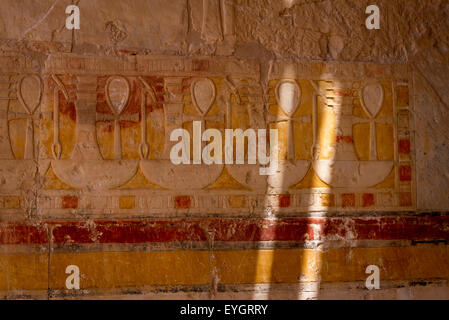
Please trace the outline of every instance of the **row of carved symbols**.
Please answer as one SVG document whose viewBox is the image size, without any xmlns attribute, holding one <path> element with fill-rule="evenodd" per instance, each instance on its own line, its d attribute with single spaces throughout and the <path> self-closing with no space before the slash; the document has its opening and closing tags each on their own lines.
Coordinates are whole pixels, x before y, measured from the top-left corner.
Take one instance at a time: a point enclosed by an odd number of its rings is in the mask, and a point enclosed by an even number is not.
<svg viewBox="0 0 449 320">
<path fill-rule="evenodd" d="M 275 99 L 285 114 L 276 116 L 268 114 L 267 123 L 288 123 L 287 148 L 288 159 L 277 173 L 267 179 L 271 187 L 287 188 L 304 177 L 312 163 L 319 177 L 331 186 L 348 186 L 367 187 L 379 182 L 391 171 L 392 161 L 378 161 L 376 141 L 376 122 L 390 123 L 392 119 L 378 119 L 377 116 L 383 104 L 384 94 L 382 86 L 376 82 L 367 82 L 358 90 L 362 106 L 368 115 L 369 119 L 357 117 L 343 109 L 350 107 L 344 97 L 339 103 L 330 103 L 327 94 L 322 92 L 314 81 L 309 81 L 315 89 L 315 98 L 322 96 L 328 107 L 333 108 L 336 117 L 344 118 L 345 123 L 355 123 L 366 122 L 370 123 L 370 161 L 359 161 L 353 152 L 349 152 L 348 146 L 339 147 L 337 142 L 333 159 L 327 160 L 319 159 L 319 152 L 312 154 L 312 160 L 295 160 L 294 122 L 312 122 L 314 130 L 313 135 L 315 149 L 319 150 L 316 139 L 317 117 L 316 99 L 314 99 L 313 114 L 295 117 L 302 100 L 302 88 L 296 80 L 286 79 L 279 81 L 275 89 Z M 134 160 L 103 162 L 101 156 L 89 157 L 84 154 L 87 144 L 91 152 L 99 155 L 95 121 L 113 122 L 113 159 L 122 160 L 122 144 L 121 121 L 141 122 L 141 133 L 139 151 L 141 160 L 147 160 L 150 149 L 147 140 L 147 123 L 146 106 L 148 97 L 153 103 L 158 102 L 154 89 L 142 76 L 138 78 L 142 91 L 140 112 L 125 113 L 131 97 L 131 88 L 129 79 L 124 76 L 111 76 L 106 79 L 105 94 L 106 103 L 112 114 L 97 113 L 92 125 L 85 125 L 85 119 L 81 124 L 77 122 L 77 142 L 70 160 L 60 160 L 62 149 L 60 140 L 59 113 L 59 95 L 61 91 L 66 101 L 70 100 L 69 94 L 59 78 L 53 74 L 52 79 L 56 84 L 53 94 L 53 118 L 54 140 L 52 146 L 52 152 L 55 159 L 52 164 L 58 177 L 75 187 L 109 188 L 119 186 L 129 180 L 136 172 L 140 161 Z M 217 121 L 225 124 L 226 128 L 231 128 L 232 95 L 236 96 L 237 104 L 242 105 L 241 97 L 235 85 L 229 80 L 225 78 L 223 82 L 228 91 L 224 100 L 226 111 L 213 115 L 207 115 L 217 99 L 217 88 L 213 80 L 206 78 L 197 78 L 192 81 L 190 88 L 192 103 L 200 115 L 184 114 L 182 108 L 184 101 L 178 103 L 181 107 L 180 124 L 192 121 L 201 121 L 203 129 L 207 121 Z M 201 189 L 208 185 L 221 174 L 224 165 L 210 166 L 204 165 L 187 167 L 171 165 L 168 160 L 163 161 L 142 161 L 140 165 L 145 176 L 159 185 L 171 188 L 177 188 L 190 183 Z M 22 119 L 27 120 L 24 158 L 29 159 L 35 158 L 34 126 L 39 117 L 37 110 L 42 101 L 43 89 L 43 81 L 38 75 L 26 75 L 18 78 L 15 90 L 23 112 L 12 112 L 5 103 L 0 106 L 8 112 L 7 120 Z M 88 87 L 97 78 L 89 76 L 78 87 L 84 90 L 75 102 L 76 113 L 80 116 L 89 106 L 97 104 L 97 98 L 90 93 L 96 90 Z M 249 172 L 256 172 L 258 168 L 250 165 L 243 166 L 229 165 L 227 167 L 231 175 L 244 185 L 245 181 L 240 177 L 247 177 Z M 249 187 L 253 189 L 264 184 L 261 178 L 256 174 L 252 174 L 253 180 Z M 352 125 L 335 129 L 343 131 L 343 135 L 352 137 Z M 338 90 L 343 91 L 353 89 L 344 83 Z M 84 143 L 83 137 L 94 139 L 95 143 Z M 207 170 L 212 170 L 211 174 L 204 174 Z"/>
<path fill-rule="evenodd" d="M 379 82 L 369 81 L 362 83 L 361 87 L 354 89 L 352 81 L 328 81 L 332 85 L 326 90 L 321 89 L 317 81 L 309 81 L 314 90 L 312 115 L 294 116 L 301 105 L 302 91 L 299 82 L 293 79 L 280 79 L 277 84 L 274 91 L 276 101 L 283 114 L 272 115 L 267 109 L 267 122 L 272 123 L 287 123 L 287 161 L 281 165 L 281 169 L 275 174 L 269 177 L 269 185 L 275 188 L 287 188 L 295 182 L 302 180 L 309 169 L 311 162 L 315 171 L 322 181 L 333 187 L 370 187 L 384 180 L 393 168 L 393 161 L 379 161 L 377 153 L 376 123 L 393 123 L 392 118 L 377 118 L 384 102 L 384 91 L 382 86 Z M 311 152 L 312 161 L 295 159 L 295 143 L 299 143 L 294 138 L 294 121 L 308 123 L 313 122 L 313 142 Z M 318 143 L 318 104 L 317 100 L 320 96 L 325 107 L 333 113 L 335 124 L 335 135 L 337 139 L 334 144 L 323 146 Z M 353 125 L 359 123 L 370 123 L 370 157 L 368 161 L 360 161 L 355 151 L 353 135 Z M 369 118 L 362 118 L 353 114 L 354 97 L 360 97 L 361 106 Z M 329 159 L 320 157 L 320 150 L 325 147 L 332 151 Z"/>
</svg>

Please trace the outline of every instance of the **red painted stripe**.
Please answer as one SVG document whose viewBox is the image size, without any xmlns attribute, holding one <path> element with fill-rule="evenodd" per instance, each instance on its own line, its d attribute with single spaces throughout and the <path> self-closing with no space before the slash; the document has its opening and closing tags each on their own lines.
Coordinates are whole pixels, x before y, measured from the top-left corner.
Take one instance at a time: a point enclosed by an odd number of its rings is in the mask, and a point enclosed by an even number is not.
<svg viewBox="0 0 449 320">
<path fill-rule="evenodd" d="M 44 244 L 48 242 L 47 226 L 43 225 L 38 227 L 30 225 L 9 224 L 0 226 L 0 244 Z"/>
<path fill-rule="evenodd" d="M 53 244 L 76 243 L 80 244 L 97 243 L 135 243 L 205 241 L 211 240 L 216 241 L 274 241 L 337 240 L 341 239 L 352 240 L 425 240 L 429 241 L 442 240 L 449 240 L 449 216 L 403 216 L 401 217 L 342 218 L 285 218 L 281 219 L 239 218 L 220 219 L 216 218 L 194 219 L 119 220 L 98 220 L 90 222 L 62 221 L 45 221 L 38 227 L 27 225 L 8 224 L 0 225 L 0 244 L 41 244 L 48 243 L 47 230 L 51 230 Z"/>
</svg>

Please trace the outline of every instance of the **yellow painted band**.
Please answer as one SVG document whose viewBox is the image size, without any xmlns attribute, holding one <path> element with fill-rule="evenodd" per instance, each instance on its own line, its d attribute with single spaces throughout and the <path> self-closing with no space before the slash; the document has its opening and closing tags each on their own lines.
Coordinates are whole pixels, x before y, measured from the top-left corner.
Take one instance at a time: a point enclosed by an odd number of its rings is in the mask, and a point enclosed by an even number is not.
<svg viewBox="0 0 449 320">
<path fill-rule="evenodd" d="M 331 249 L 324 252 L 311 249 L 230 250 L 209 252 L 189 250 L 154 252 L 99 252 L 77 253 L 52 253 L 50 263 L 50 272 L 48 272 L 48 254 L 0 254 L 0 290 L 36 290 L 47 289 L 48 284 L 53 289 L 65 289 L 65 279 L 70 275 L 65 273 L 67 265 L 78 265 L 81 275 L 81 289 L 103 289 L 126 287 L 192 285 L 209 285 L 214 277 L 221 284 L 286 283 L 297 283 L 301 281 L 339 282 L 364 281 L 368 276 L 365 272 L 367 265 L 377 265 L 380 269 L 380 280 L 404 280 L 449 279 L 449 246 L 439 245 L 422 245 L 424 246 L 368 248 L 350 248 Z"/>
</svg>

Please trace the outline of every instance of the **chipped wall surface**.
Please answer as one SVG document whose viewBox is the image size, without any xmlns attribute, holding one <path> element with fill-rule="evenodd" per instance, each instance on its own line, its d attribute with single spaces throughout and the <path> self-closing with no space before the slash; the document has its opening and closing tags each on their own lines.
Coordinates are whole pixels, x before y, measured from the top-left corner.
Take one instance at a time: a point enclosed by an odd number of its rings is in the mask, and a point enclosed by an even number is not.
<svg viewBox="0 0 449 320">
<path fill-rule="evenodd" d="M 65 10 L 72 0 L 1 0 L 0 21 L 0 293 L 2 298 L 98 298 L 309 299 L 447 299 L 449 295 L 449 215 L 449 52 L 449 1 L 376 0 L 381 17 L 379 30 L 367 30 L 365 8 L 373 1 L 347 0 L 172 0 L 109 0 L 73 1 L 81 10 L 81 29 L 67 30 Z M 176 142 L 169 138 L 174 129 L 183 128 L 194 137 L 194 120 L 225 135 L 225 129 L 278 129 L 278 168 L 272 175 L 260 175 L 260 164 L 235 164 L 173 164 L 169 155 Z M 364 288 L 369 264 L 380 267 L 381 288 L 375 291 Z M 66 268 L 75 264 L 80 270 L 80 289 L 68 290 Z M 195 147 L 191 141 L 192 159 Z"/>
</svg>

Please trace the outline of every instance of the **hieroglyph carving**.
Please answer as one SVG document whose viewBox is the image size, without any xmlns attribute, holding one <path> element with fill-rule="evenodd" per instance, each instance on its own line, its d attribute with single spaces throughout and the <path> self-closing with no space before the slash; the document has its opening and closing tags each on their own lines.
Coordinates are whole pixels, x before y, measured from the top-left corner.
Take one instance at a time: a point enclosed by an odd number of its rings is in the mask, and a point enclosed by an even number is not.
<svg viewBox="0 0 449 320">
<path fill-rule="evenodd" d="M 43 87 L 42 79 L 36 75 L 30 75 L 26 76 L 22 76 L 17 83 L 17 96 L 19 101 L 25 112 L 9 112 L 8 117 L 9 120 L 14 120 L 23 118 L 27 119 L 25 147 L 24 159 L 34 159 L 35 155 L 36 142 L 35 139 L 35 128 L 39 119 L 39 114 L 36 112 L 42 99 Z"/>
<path fill-rule="evenodd" d="M 285 115 L 277 115 L 267 114 L 268 124 L 273 123 L 286 123 L 288 128 L 287 143 L 287 160 L 280 164 L 280 169 L 273 175 L 268 178 L 270 186 L 275 189 L 283 189 L 287 188 L 294 183 L 303 179 L 308 170 L 311 162 L 307 160 L 296 160 L 295 158 L 294 121 L 305 122 L 311 122 L 311 118 L 309 115 L 296 117 L 294 115 L 299 107 L 301 100 L 301 88 L 295 80 L 291 79 L 282 79 L 277 85 L 275 89 L 276 101 Z M 300 141 L 295 143 L 301 143 Z"/>
<path fill-rule="evenodd" d="M 38 131 L 40 122 L 40 108 L 44 89 L 42 79 L 38 72 L 35 64 L 28 58 L 22 56 L 6 55 L 0 57 L 0 193 L 13 194 L 35 188 L 33 183 L 37 168 L 39 137 Z M 25 127 L 17 130 L 19 121 L 25 121 Z M 15 142 L 16 147 L 13 151 L 13 137 Z M 15 130 L 10 129 L 14 126 Z"/>
<path fill-rule="evenodd" d="M 144 87 L 144 90 L 142 91 L 141 102 L 141 142 L 139 146 L 139 151 L 141 159 L 147 159 L 149 152 L 149 146 L 147 142 L 147 118 L 146 114 L 147 96 L 151 97 L 150 98 L 151 102 L 156 103 L 157 99 L 154 91 L 152 87 L 141 77 L 139 77 L 139 80 Z"/>
<path fill-rule="evenodd" d="M 370 119 L 361 118 L 353 115 L 353 99 L 352 95 L 335 95 L 335 92 L 352 92 L 352 82 L 345 81 L 335 82 L 330 94 L 323 93 L 318 87 L 316 83 L 312 81 L 314 87 L 317 91 L 315 101 L 319 96 L 324 100 L 327 107 L 332 108 L 335 118 L 335 130 L 338 141 L 335 146 L 331 146 L 333 150 L 332 155 L 330 159 L 319 159 L 319 153 L 313 161 L 314 168 L 321 179 L 328 184 L 334 187 L 368 187 L 373 186 L 383 181 L 391 171 L 394 165 L 393 161 L 379 161 L 377 157 L 376 129 L 375 122 L 392 123 L 392 119 L 375 119 L 383 103 L 383 88 L 376 82 L 368 84 L 358 91 L 358 95 L 361 96 L 362 105 L 370 117 Z M 358 123 L 365 123 L 370 122 L 370 160 L 366 161 L 360 161 L 357 157 L 353 141 L 353 126 Z M 317 105 L 315 102 L 314 107 L 314 121 L 317 121 Z M 314 136 L 319 135 L 315 131 Z M 316 123 L 313 127 L 317 128 Z"/>
<path fill-rule="evenodd" d="M 60 140 L 60 136 L 59 131 L 60 133 L 59 114 L 59 93 L 62 92 L 65 99 L 69 102 L 69 97 L 68 93 L 66 89 L 60 80 L 56 75 L 52 75 L 52 78 L 55 82 L 57 86 L 54 88 L 53 97 L 53 116 L 54 140 L 52 146 L 52 152 L 55 159 L 59 159 L 61 155 L 62 151 L 62 146 Z"/>
<path fill-rule="evenodd" d="M 83 56 L 56 54 L 49 57 L 41 73 L 26 68 L 13 70 L 13 62 L 2 70 L 0 85 L 0 192 L 11 192 L 22 187 L 24 179 L 32 181 L 39 163 L 39 174 L 47 174 L 50 185 L 38 192 L 49 197 L 80 188 L 85 199 L 101 194 L 111 199 L 110 210 L 117 210 L 118 196 L 137 196 L 135 204 L 144 210 L 143 197 L 156 194 L 164 199 L 160 211 L 176 195 L 195 195 L 192 205 L 218 205 L 233 195 L 257 198 L 266 194 L 290 194 L 292 203 L 289 209 L 298 211 L 337 205 L 342 193 L 355 193 L 355 206 L 361 206 L 363 194 L 367 194 L 365 203 L 379 203 L 386 210 L 413 206 L 413 157 L 409 154 L 413 140 L 409 137 L 408 72 L 399 68 L 358 63 L 344 64 L 294 63 L 289 68 L 284 62 L 274 63 L 269 75 L 267 87 L 262 88 L 258 63 L 252 60 L 228 58 L 192 58 L 161 56 L 111 57 Z M 175 142 L 170 141 L 171 131 L 182 127 L 200 136 L 202 130 L 214 129 L 224 133 L 226 129 L 264 129 L 279 128 L 279 169 L 269 177 L 259 174 L 260 165 L 249 163 L 247 156 L 241 161 L 174 165 L 168 156 Z M 201 158 L 203 146 L 192 148 L 192 163 Z M 409 146 L 407 151 L 398 152 L 398 134 Z M 21 120 L 26 126 L 25 132 L 9 129 Z M 262 209 L 263 204 L 251 199 L 251 206 Z M 323 192 L 334 193 L 335 204 L 330 196 L 321 198 Z M 201 130 L 192 124 L 200 121 Z M 86 205 L 80 198 L 79 207 Z"/>
<path fill-rule="evenodd" d="M 114 121 L 114 159 L 121 159 L 122 155 L 122 147 L 121 132 L 120 121 L 132 121 L 136 122 L 140 119 L 138 114 L 122 115 L 122 113 L 126 107 L 130 96 L 130 86 L 128 81 L 125 77 L 113 76 L 108 79 L 106 85 L 106 100 L 108 105 L 113 113 L 113 115 L 103 114 L 97 114 L 97 121 Z"/>
</svg>

